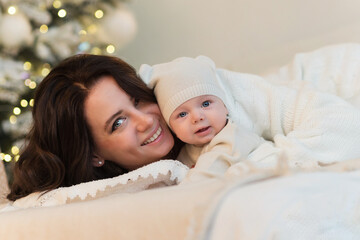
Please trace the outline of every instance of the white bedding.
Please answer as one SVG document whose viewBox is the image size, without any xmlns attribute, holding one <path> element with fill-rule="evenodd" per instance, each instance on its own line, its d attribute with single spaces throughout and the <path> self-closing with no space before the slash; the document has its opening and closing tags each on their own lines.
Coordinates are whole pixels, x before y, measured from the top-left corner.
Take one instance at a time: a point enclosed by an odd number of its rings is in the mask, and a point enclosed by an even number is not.
<svg viewBox="0 0 360 240">
<path fill-rule="evenodd" d="M 183 239 L 191 240 L 210 239 L 215 240 L 256 239 L 356 239 L 360 236 L 360 171 L 348 171 L 352 168 L 337 168 L 338 172 L 326 172 L 290 173 L 286 176 L 268 173 L 251 176 L 241 180 L 233 181 L 218 178 L 205 180 L 195 183 L 150 189 L 134 193 L 113 193 L 105 197 L 54 206 L 19 209 L 0 213 L 0 240 L 31 239 L 135 239 L 179 240 Z"/>
<path fill-rule="evenodd" d="M 290 63 L 270 73 L 264 74 L 264 78 L 274 83 L 279 83 L 289 85 L 306 85 L 325 92 L 334 94 L 342 98 L 351 103 L 360 109 L 360 44 L 356 43 L 344 43 L 346 44 L 332 45 L 328 46 L 309 52 L 296 54 Z"/>
<path fill-rule="evenodd" d="M 279 178 L 270 179 L 246 185 L 235 184 L 218 203 L 216 207 L 211 211 L 210 218 L 206 220 L 207 224 L 199 235 L 191 239 L 207 239 L 211 240 L 220 239 L 234 240 L 239 239 L 253 240 L 258 239 L 294 240 L 299 239 L 360 239 L 360 171 L 350 173 L 339 173 L 329 172 L 305 173 Z"/>
</svg>

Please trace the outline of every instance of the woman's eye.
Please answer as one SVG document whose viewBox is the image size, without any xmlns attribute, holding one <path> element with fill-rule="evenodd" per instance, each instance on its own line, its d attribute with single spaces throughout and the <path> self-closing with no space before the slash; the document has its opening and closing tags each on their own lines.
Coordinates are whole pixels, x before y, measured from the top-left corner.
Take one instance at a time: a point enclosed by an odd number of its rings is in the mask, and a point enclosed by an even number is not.
<svg viewBox="0 0 360 240">
<path fill-rule="evenodd" d="M 210 101 L 205 101 L 202 103 L 202 107 L 208 107 L 210 105 Z"/>
<path fill-rule="evenodd" d="M 187 114 L 186 112 L 181 112 L 181 114 L 180 112 L 178 116 L 181 118 L 185 117 Z"/>
<path fill-rule="evenodd" d="M 121 128 L 121 126 L 126 119 L 127 118 L 121 117 L 119 118 L 117 118 L 114 122 L 112 126 L 112 132 L 119 128 L 120 126 Z"/>
</svg>

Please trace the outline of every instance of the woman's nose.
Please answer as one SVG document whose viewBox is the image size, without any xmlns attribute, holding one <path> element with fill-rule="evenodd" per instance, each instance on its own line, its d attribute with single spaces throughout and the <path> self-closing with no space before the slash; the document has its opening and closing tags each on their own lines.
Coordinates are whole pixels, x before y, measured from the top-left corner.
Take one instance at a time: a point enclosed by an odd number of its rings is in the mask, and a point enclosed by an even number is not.
<svg viewBox="0 0 360 240">
<path fill-rule="evenodd" d="M 153 126 L 154 120 L 153 116 L 151 114 L 139 111 L 138 111 L 134 117 L 135 117 L 136 121 L 136 125 L 137 131 L 141 132 L 145 131 Z"/>
</svg>

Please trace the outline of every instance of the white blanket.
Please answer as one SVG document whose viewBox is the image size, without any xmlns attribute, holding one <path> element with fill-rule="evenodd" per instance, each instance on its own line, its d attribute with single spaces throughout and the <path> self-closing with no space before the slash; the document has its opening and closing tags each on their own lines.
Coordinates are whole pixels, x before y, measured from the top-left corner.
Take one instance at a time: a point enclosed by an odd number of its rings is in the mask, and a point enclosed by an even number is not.
<svg viewBox="0 0 360 240">
<path fill-rule="evenodd" d="M 346 239 L 360 239 L 360 171 L 350 173 L 339 173 L 329 172 L 305 173 L 255 182 L 245 185 L 241 183 L 235 183 L 212 210 L 203 231 L 189 239 L 198 240 L 202 239 L 215 240 L 225 239 L 230 240 L 244 239 L 249 240 L 263 239 L 284 240 L 323 239 L 331 240 Z"/>
<path fill-rule="evenodd" d="M 346 44 L 332 45 L 321 48 L 314 51 L 296 54 L 291 62 L 277 70 L 270 73 L 264 74 L 264 79 L 265 78 L 274 83 L 279 83 L 289 85 L 301 85 L 305 84 L 318 90 L 334 94 L 342 98 L 360 108 L 360 44 L 354 43 L 344 43 Z"/>
</svg>

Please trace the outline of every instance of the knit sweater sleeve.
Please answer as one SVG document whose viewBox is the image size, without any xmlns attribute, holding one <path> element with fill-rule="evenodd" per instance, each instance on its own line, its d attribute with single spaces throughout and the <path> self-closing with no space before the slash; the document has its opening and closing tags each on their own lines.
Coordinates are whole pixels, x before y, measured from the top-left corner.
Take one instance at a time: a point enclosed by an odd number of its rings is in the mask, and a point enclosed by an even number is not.
<svg viewBox="0 0 360 240">
<path fill-rule="evenodd" d="M 250 130 L 255 132 L 266 139 L 272 141 L 274 145 L 258 146 L 266 152 L 255 154 L 251 160 L 261 165 L 262 161 L 268 165 L 270 160 L 276 162 L 280 152 L 286 154 L 290 167 L 299 167 L 304 168 L 321 166 L 336 162 L 360 157 L 360 147 L 358 143 L 360 139 L 360 112 L 344 100 L 333 95 L 314 91 L 307 88 L 292 88 L 284 86 L 274 85 L 257 76 L 232 72 L 225 70 L 219 70 L 218 74 L 223 88 L 234 98 L 229 107 L 229 112 L 238 124 L 244 126 Z"/>
<path fill-rule="evenodd" d="M 264 140 L 256 134 L 242 127 L 239 127 L 230 121 L 213 139 L 203 150 L 201 154 L 198 158 L 195 166 L 188 173 L 183 182 L 191 182 L 214 177 L 223 177 L 230 166 L 231 166 L 247 158 L 249 154 L 261 144 Z"/>
</svg>

